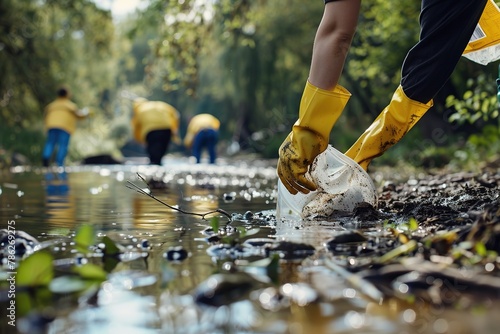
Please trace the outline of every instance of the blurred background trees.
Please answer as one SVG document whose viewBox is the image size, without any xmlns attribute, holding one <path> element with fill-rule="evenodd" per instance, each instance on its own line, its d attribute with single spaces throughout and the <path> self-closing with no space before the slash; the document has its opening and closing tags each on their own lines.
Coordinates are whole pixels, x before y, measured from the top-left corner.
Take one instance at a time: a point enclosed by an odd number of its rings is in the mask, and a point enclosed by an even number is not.
<svg viewBox="0 0 500 334">
<path fill-rule="evenodd" d="M 255 152 L 269 158 L 277 158 L 277 149 L 297 117 L 299 100 L 308 72 L 314 34 L 322 14 L 323 3 L 318 1 L 238 0 L 203 1 L 199 0 L 149 0 L 144 8 L 118 20 L 96 0 L 27 0 L 23 1 L 5 0 L 0 3 L 0 149 L 6 156 L 16 151 L 27 157 L 31 163 L 38 164 L 44 136 L 42 119 L 44 106 L 54 98 L 55 90 L 63 83 L 71 88 L 74 100 L 79 106 L 91 108 L 92 116 L 83 122 L 72 140 L 69 157 L 74 161 L 95 154 L 120 154 L 119 148 L 130 139 L 131 98 L 138 96 L 165 101 L 175 106 L 182 114 L 181 135 L 191 116 L 201 112 L 213 113 L 222 120 L 222 147 L 225 153 Z M 435 100 L 435 106 L 409 135 L 374 164 L 395 164 L 399 159 L 423 166 L 441 166 L 453 160 L 479 159 L 498 151 L 499 128 L 496 95 L 497 64 L 483 66 L 462 58 L 452 77 Z M 418 39 L 420 0 L 373 0 L 364 2 L 359 24 L 341 83 L 354 94 L 331 136 L 332 145 L 345 151 L 388 102 L 400 79 L 400 67 L 407 51 Z M 478 156 L 478 146 L 483 155 Z"/>
</svg>

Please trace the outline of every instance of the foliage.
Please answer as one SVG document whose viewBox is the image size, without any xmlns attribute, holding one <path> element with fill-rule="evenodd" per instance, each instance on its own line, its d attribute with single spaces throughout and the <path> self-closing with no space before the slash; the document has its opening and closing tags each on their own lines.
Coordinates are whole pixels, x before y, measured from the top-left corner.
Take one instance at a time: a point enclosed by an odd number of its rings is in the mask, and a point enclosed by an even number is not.
<svg viewBox="0 0 500 334">
<path fill-rule="evenodd" d="M 165 18 L 156 29 L 161 33 L 153 42 L 152 56 L 146 70 L 148 83 L 161 83 L 164 90 L 181 92 L 181 99 L 191 96 L 201 104 L 208 99 L 221 106 L 213 112 L 222 120 L 223 130 L 230 132 L 245 147 L 250 147 L 250 134 L 267 126 L 293 122 L 282 115 L 270 111 L 278 103 L 276 110 L 287 112 L 282 103 L 286 106 L 297 103 L 297 92 L 302 88 L 303 78 L 307 76 L 306 67 L 310 54 L 313 32 L 317 22 L 307 20 L 298 25 L 299 16 L 314 8 L 318 18 L 321 10 L 320 4 L 311 5 L 296 1 L 284 7 L 278 1 L 258 2 L 225 0 L 215 3 L 194 1 L 181 2 L 173 1 L 154 1 L 138 22 L 144 25 L 143 30 L 147 31 L 149 23 L 158 24 L 158 19 L 149 19 L 161 15 Z M 197 106 L 184 111 L 187 118 L 200 111 Z M 133 31 L 138 34 L 140 28 Z"/>
<path fill-rule="evenodd" d="M 54 277 L 53 263 L 53 256 L 49 253 L 40 251 L 33 254 L 21 262 L 17 271 L 16 284 L 21 287 L 32 287 L 47 286 Z"/>
<path fill-rule="evenodd" d="M 0 64 L 3 79 L 0 83 L 0 95 L 2 99 L 0 106 L 0 113 L 4 121 L 11 126 L 27 127 L 34 122 L 40 122 L 43 107 L 55 97 L 55 92 L 59 85 L 66 84 L 73 90 L 75 99 L 79 105 L 99 104 L 101 96 L 114 79 L 108 68 L 110 56 L 109 52 L 114 30 L 109 12 L 98 9 L 92 1 L 86 0 L 68 1 L 56 0 L 43 2 L 31 0 L 26 1 L 3 1 L 0 7 Z"/>
<path fill-rule="evenodd" d="M 387 103 L 390 96 L 399 83 L 401 65 L 407 52 L 418 40 L 419 29 L 418 18 L 421 2 L 420 0 L 396 1 L 375 0 L 362 3 L 362 14 L 359 19 L 358 32 L 355 36 L 346 64 L 344 74 L 344 79 L 349 84 L 349 88 L 365 112 L 377 115 Z"/>
<path fill-rule="evenodd" d="M 487 122 L 493 120 L 499 119 L 499 106 L 494 85 L 489 82 L 484 75 L 482 75 L 475 78 L 469 78 L 467 81 L 467 89 L 461 98 L 458 98 L 452 95 L 448 96 L 447 101 L 447 107 L 452 107 L 456 111 L 448 118 L 452 122 L 457 122 L 461 124 L 468 122 L 472 124 L 480 120 Z"/>
<path fill-rule="evenodd" d="M 31 163 L 39 163 L 43 140 L 42 118 L 44 106 L 55 98 L 56 89 L 63 84 L 72 90 L 72 98 L 79 107 L 90 106 L 100 114 L 110 115 L 110 91 L 114 89 L 115 71 L 113 51 L 114 26 L 109 11 L 101 10 L 91 0 L 64 1 L 60 0 L 42 1 L 8 1 L 0 3 L 0 69 L 2 73 L 0 84 L 0 117 L 6 129 L 2 133 L 0 146 L 14 152 L 21 153 L 29 159 Z M 23 142 L 18 141 L 22 136 Z"/>
<path fill-rule="evenodd" d="M 478 167 L 478 161 L 486 162 L 495 160 L 500 158 L 499 151 L 500 153 L 500 129 L 498 125 L 490 125 L 483 126 L 483 128 L 480 132 L 470 135 L 467 140 L 465 147 L 455 151 L 454 157 L 459 164 L 467 166 L 468 169 L 473 169 Z"/>
<path fill-rule="evenodd" d="M 472 150 L 488 150 L 492 153 L 494 152 L 498 152 L 498 146 L 500 142 L 500 128 L 495 125 L 488 125 L 483 128 L 480 134 L 474 134 L 469 137 L 468 140 L 469 145 L 471 145 Z"/>
<path fill-rule="evenodd" d="M 44 142 L 44 136 L 40 126 L 34 126 L 30 128 L 25 128 L 8 126 L 5 124 L 0 124 L 0 148 L 8 148 L 10 152 L 9 151 L 7 159 L 11 160 L 13 152 L 20 154 L 27 158 L 28 163 L 35 164 L 41 160 L 42 146 L 39 144 Z M 22 141 L 18 139 L 22 137 Z"/>
<path fill-rule="evenodd" d="M 498 157 L 500 138 L 500 123 L 499 110 L 500 106 L 495 87 L 485 75 L 480 75 L 475 78 L 469 78 L 467 81 L 467 89 L 460 99 L 453 95 L 448 96 L 447 101 L 447 106 L 453 108 L 454 112 L 449 117 L 450 122 L 454 122 L 460 124 L 471 124 L 477 127 L 479 130 L 472 133 L 468 136 L 465 147 L 455 152 L 455 158 L 465 164 L 475 164 L 476 161 L 481 161 L 493 157 Z"/>
<path fill-rule="evenodd" d="M 112 21 L 110 12 L 99 8 L 91 0 L 9 1 L 0 3 L 0 68 L 4 76 L 0 86 L 0 117 L 9 128 L 8 135 L 1 135 L 0 147 L 26 154 L 33 161 L 38 161 L 41 140 L 16 144 L 10 139 L 29 133 L 24 129 L 40 129 L 43 106 L 52 99 L 57 86 L 64 83 L 73 89 L 73 96 L 79 107 L 88 106 L 95 112 L 93 118 L 84 122 L 72 139 L 68 160 L 75 161 L 87 155 L 106 153 L 118 154 L 118 148 L 129 138 L 130 96 L 140 96 L 169 102 L 181 112 L 181 135 L 191 116 L 201 112 L 211 112 L 222 121 L 221 139 L 237 141 L 240 148 L 256 151 L 271 159 L 295 120 L 303 86 L 308 74 L 315 31 L 321 18 L 323 7 L 322 2 L 287 1 L 286 6 L 279 0 L 256 1 L 240 0 L 200 1 L 150 0 L 147 8 L 118 23 Z M 400 78 L 400 68 L 407 51 L 418 39 L 420 1 L 374 0 L 363 2 L 358 27 L 344 70 L 341 82 L 353 95 L 331 138 L 335 146 L 342 150 L 347 149 L 387 103 Z M 497 113 L 488 74 L 492 66 L 482 67 L 464 59 L 458 65 L 451 79 L 442 90 L 444 96 L 453 95 L 446 106 L 442 97 L 435 98 L 433 113 L 442 113 L 449 107 L 457 108 L 452 119 L 459 121 L 496 118 Z M 413 145 L 408 140 L 397 146 Z M 125 98 L 124 91 L 132 93 Z M 467 133 L 476 129 L 466 128 Z"/>
<path fill-rule="evenodd" d="M 116 254 L 110 254 L 105 249 L 103 256 L 103 266 L 88 262 L 82 263 L 76 260 L 72 261 L 68 271 L 61 274 L 61 269 L 56 264 L 53 254 L 47 250 L 42 249 L 21 260 L 17 268 L 16 285 L 18 289 L 17 296 L 19 316 L 23 316 L 39 308 L 45 307 L 51 303 L 52 298 L 52 294 L 58 294 L 79 293 L 83 291 L 87 291 L 107 279 L 106 262 L 107 257 L 112 256 L 116 258 Z M 85 255 L 89 254 L 89 248 L 94 247 L 94 242 L 96 241 L 94 228 L 90 225 L 81 225 L 76 233 L 73 242 L 77 256 Z M 112 250 L 118 249 L 115 243 L 105 235 L 101 241 Z"/>
<path fill-rule="evenodd" d="M 88 252 L 90 246 L 91 246 L 95 243 L 94 229 L 92 225 L 85 224 L 81 226 L 80 226 L 77 231 L 74 238 L 75 246 L 77 250 L 78 251 L 84 253 Z"/>
<path fill-rule="evenodd" d="M 69 161 L 81 161 L 84 157 L 105 154 L 109 154 L 118 159 L 122 158 L 119 149 L 129 137 L 130 131 L 128 123 L 124 116 L 116 117 L 111 121 L 101 114 L 95 114 L 80 122 L 79 127 L 73 135 L 70 144 L 68 155 Z"/>
<path fill-rule="evenodd" d="M 234 228 L 228 225 L 220 226 L 219 217 L 215 216 L 210 219 L 210 225 L 213 231 L 217 233 L 220 238 L 220 240 L 223 244 L 236 245 L 240 244 L 244 239 L 248 237 L 256 234 L 259 232 L 259 228 L 246 229 L 245 227 L 241 226 Z"/>
</svg>

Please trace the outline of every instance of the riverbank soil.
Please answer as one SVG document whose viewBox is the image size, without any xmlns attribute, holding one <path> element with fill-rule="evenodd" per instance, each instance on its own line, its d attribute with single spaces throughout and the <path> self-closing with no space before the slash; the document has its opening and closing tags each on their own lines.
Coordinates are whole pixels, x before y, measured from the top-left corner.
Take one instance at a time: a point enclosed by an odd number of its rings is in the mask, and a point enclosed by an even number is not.
<svg viewBox="0 0 500 334">
<path fill-rule="evenodd" d="M 326 241 L 325 245 L 329 252 L 326 264 L 330 261 L 344 268 L 364 282 L 373 284 L 386 297 L 395 297 L 400 300 L 419 299 L 432 304 L 462 307 L 478 302 L 482 305 L 500 301 L 500 174 L 498 166 L 489 166 L 480 172 L 430 173 L 421 173 L 403 180 L 391 181 L 391 174 L 379 172 L 377 177 L 383 181 L 379 185 L 378 208 L 360 204 L 351 215 L 336 218 L 344 227 L 349 226 L 348 232 L 344 231 Z M 329 217 L 332 222 L 336 217 Z"/>
</svg>

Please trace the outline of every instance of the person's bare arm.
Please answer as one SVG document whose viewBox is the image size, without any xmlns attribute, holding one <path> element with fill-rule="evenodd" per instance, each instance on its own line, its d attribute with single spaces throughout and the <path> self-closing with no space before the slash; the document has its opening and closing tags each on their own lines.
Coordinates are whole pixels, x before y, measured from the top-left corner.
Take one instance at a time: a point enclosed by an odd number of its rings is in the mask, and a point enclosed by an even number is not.
<svg viewBox="0 0 500 334">
<path fill-rule="evenodd" d="M 324 13 L 316 34 L 313 48 L 313 52 L 309 76 L 309 80 L 314 86 L 328 90 L 333 88 L 339 81 L 344 65 L 357 25 L 360 8 L 361 0 L 343 0 L 326 3 Z"/>
</svg>

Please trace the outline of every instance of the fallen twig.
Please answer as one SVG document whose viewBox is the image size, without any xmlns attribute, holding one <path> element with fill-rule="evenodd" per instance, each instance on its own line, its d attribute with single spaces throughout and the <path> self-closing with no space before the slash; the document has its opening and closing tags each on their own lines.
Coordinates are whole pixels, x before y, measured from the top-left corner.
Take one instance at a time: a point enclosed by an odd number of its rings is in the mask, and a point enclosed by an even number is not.
<svg viewBox="0 0 500 334">
<path fill-rule="evenodd" d="M 177 211 L 184 214 L 199 216 L 203 219 L 210 214 L 218 213 L 222 214 L 231 220 L 231 215 L 222 209 L 218 209 L 214 210 L 204 213 L 199 213 L 189 212 L 181 209 L 177 207 L 171 205 L 161 200 L 153 195 L 146 180 L 139 174 L 137 174 L 138 178 L 139 178 L 145 183 L 147 188 L 150 192 L 146 191 L 135 184 L 128 180 L 127 183 L 127 187 L 151 198 L 173 210 Z"/>
</svg>

